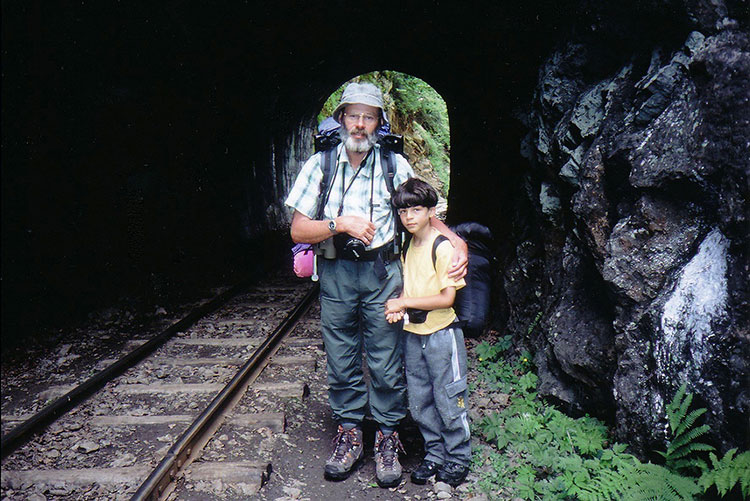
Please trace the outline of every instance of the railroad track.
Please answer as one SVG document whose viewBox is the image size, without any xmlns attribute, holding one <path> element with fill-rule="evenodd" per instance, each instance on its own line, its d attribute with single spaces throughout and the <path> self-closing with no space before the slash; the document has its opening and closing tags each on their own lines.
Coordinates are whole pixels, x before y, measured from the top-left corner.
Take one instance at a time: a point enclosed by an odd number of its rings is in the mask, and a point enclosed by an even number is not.
<svg viewBox="0 0 750 501">
<path fill-rule="evenodd" d="M 141 360 L 131 368 L 122 368 L 122 359 L 99 362 L 121 374 L 108 382 L 97 381 L 81 394 L 93 394 L 80 404 L 64 404 L 77 388 L 51 385 L 37 396 L 40 402 L 48 402 L 36 416 L 41 432 L 27 421 L 35 416 L 14 415 L 3 408 L 3 454 L 1 487 L 3 500 L 38 499 L 226 499 L 228 486 L 231 499 L 253 496 L 271 474 L 273 443 L 286 426 L 286 407 L 305 398 L 309 390 L 304 378 L 314 370 L 320 346 L 315 319 L 305 321 L 294 329 L 318 294 L 309 282 L 284 277 L 251 287 L 237 295 L 225 293 L 221 301 L 203 307 L 203 318 L 195 318 L 167 337 L 163 333 L 150 339 L 132 339 L 125 347 L 124 360 Z M 13 430 L 31 429 L 13 438 Z M 146 348 L 159 347 L 145 356 Z M 39 416 L 56 405 L 51 414 Z"/>
</svg>

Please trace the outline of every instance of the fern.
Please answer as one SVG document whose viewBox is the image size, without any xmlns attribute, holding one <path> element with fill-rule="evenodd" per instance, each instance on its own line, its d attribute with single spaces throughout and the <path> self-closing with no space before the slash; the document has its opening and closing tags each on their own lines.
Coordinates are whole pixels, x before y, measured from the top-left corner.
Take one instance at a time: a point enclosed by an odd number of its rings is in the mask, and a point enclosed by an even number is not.
<svg viewBox="0 0 750 501">
<path fill-rule="evenodd" d="M 643 464 L 637 462 L 632 465 L 623 465 L 617 470 L 604 470 L 587 485 L 579 489 L 576 496 L 583 501 L 596 501 L 623 500 L 634 501 L 649 500 L 672 501 L 691 501 L 701 490 L 693 478 L 679 475 L 670 471 L 664 467 L 650 463 Z"/>
<path fill-rule="evenodd" d="M 631 478 L 632 484 L 624 486 L 623 499 L 641 500 L 654 499 L 669 501 L 691 501 L 701 490 L 694 479 L 676 474 L 661 466 L 650 463 L 635 465 Z"/>
<path fill-rule="evenodd" d="M 698 418 L 708 411 L 704 407 L 687 413 L 692 402 L 693 395 L 686 392 L 686 384 L 683 383 L 666 409 L 670 428 L 673 436 L 665 452 L 659 452 L 665 459 L 665 466 L 670 470 L 677 473 L 688 473 L 693 470 L 704 471 L 707 467 L 706 462 L 695 455 L 699 452 L 714 451 L 713 447 L 707 444 L 695 441 L 696 439 L 708 432 L 711 428 L 705 424 L 694 428 L 694 426 Z"/>
<path fill-rule="evenodd" d="M 730 449 L 720 461 L 714 453 L 710 453 L 710 459 L 712 466 L 711 470 L 704 471 L 697 483 L 706 491 L 714 485 L 721 497 L 730 492 L 739 481 L 740 487 L 743 498 L 750 496 L 750 451 L 746 451 L 735 457 L 736 449 Z"/>
</svg>

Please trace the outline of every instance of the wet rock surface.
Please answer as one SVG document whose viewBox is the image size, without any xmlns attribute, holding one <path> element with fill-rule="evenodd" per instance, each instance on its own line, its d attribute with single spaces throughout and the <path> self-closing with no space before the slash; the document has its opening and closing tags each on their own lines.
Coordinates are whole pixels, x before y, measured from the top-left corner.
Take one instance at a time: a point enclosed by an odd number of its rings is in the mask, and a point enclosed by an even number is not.
<svg viewBox="0 0 750 501">
<path fill-rule="evenodd" d="M 505 270 L 504 287 L 510 306 L 509 327 L 526 333 L 524 343 L 531 349 L 540 372 L 540 393 L 557 401 L 574 412 L 596 414 L 616 422 L 617 439 L 632 445 L 636 453 L 663 446 L 665 407 L 683 381 L 709 411 L 705 416 L 712 429 L 711 440 L 721 449 L 750 447 L 747 431 L 750 352 L 750 326 L 748 320 L 748 276 L 747 177 L 750 172 L 750 37 L 744 24 L 730 15 L 737 9 L 722 2 L 695 1 L 685 5 L 693 31 L 686 30 L 681 43 L 654 42 L 627 53 L 611 53 L 603 66 L 601 52 L 607 50 L 595 34 L 570 38 L 543 64 L 534 99 L 523 119 L 530 129 L 520 151 L 530 164 L 524 199 L 516 202 L 520 208 L 531 202 L 534 216 L 529 226 L 516 229 L 519 235 L 535 235 L 516 245 L 516 251 Z M 612 11 L 597 8 L 599 27 L 610 26 Z"/>
</svg>

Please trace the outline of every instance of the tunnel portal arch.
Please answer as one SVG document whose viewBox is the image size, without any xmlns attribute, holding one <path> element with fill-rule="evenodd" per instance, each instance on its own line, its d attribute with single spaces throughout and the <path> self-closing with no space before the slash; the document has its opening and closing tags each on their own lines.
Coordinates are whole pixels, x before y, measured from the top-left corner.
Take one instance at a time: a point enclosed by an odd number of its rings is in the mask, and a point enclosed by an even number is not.
<svg viewBox="0 0 750 501">
<path fill-rule="evenodd" d="M 329 95 L 317 116 L 317 126 L 331 115 L 338 104 L 345 86 L 353 82 L 372 82 L 383 91 L 386 115 L 391 131 L 404 136 L 404 151 L 417 176 L 429 182 L 439 192 L 443 213 L 447 208 L 447 200 L 450 188 L 450 121 L 446 102 L 437 90 L 421 78 L 398 71 L 390 70 L 379 70 L 358 75 L 344 82 Z"/>
</svg>

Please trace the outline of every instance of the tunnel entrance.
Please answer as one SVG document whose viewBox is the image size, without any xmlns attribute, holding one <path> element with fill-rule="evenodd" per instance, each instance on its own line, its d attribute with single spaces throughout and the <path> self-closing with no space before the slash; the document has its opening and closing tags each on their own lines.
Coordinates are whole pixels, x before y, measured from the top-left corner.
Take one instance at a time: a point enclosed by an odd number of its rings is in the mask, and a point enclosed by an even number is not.
<svg viewBox="0 0 750 501">
<path fill-rule="evenodd" d="M 383 70 L 361 74 L 341 84 L 327 99 L 317 117 L 318 126 L 331 115 L 340 101 L 344 88 L 351 82 L 372 82 L 383 91 L 387 118 L 392 133 L 404 135 L 404 152 L 417 176 L 431 184 L 439 193 L 438 216 L 444 218 L 447 211 L 448 196 L 450 188 L 450 134 L 449 117 L 445 100 L 435 89 L 422 79 L 405 73 L 389 70 Z"/>
</svg>

